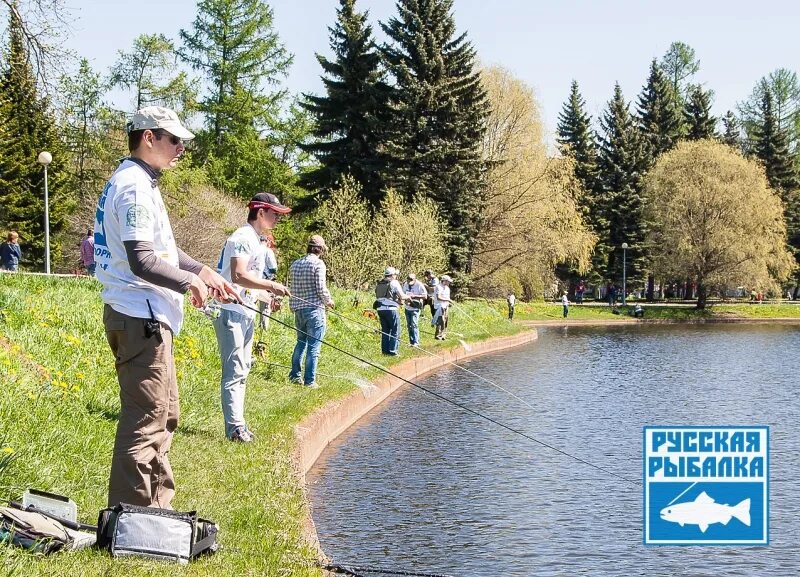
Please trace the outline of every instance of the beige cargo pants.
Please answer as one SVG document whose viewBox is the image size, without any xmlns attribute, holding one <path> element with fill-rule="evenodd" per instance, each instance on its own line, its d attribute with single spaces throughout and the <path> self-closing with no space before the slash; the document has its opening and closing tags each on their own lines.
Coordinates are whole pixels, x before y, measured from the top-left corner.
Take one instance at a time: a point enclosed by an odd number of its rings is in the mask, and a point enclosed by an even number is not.
<svg viewBox="0 0 800 577">
<path fill-rule="evenodd" d="M 145 334 L 145 319 L 135 318 L 122 314 L 105 305 L 104 310 L 104 323 L 107 339 L 114 355 L 120 390 L 121 409 L 116 434 L 110 474 L 108 504 L 113 506 L 121 502 L 138 505 L 171 508 L 170 503 L 175 491 L 173 475 L 168 458 L 168 453 L 179 416 L 178 393 L 173 354 L 173 334 L 166 325 L 161 324 L 161 342 L 154 336 L 147 338 Z"/>
</svg>

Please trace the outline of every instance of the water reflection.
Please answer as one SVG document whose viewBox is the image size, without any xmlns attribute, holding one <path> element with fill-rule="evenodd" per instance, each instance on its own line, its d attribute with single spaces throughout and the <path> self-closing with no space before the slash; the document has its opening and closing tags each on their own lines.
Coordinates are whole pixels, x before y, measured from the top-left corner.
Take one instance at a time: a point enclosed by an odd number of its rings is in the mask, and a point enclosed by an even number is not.
<svg viewBox="0 0 800 577">
<path fill-rule="evenodd" d="M 467 366 L 525 399 L 534 409 L 462 371 L 447 368 L 424 380 L 425 385 L 545 442 L 635 481 L 627 483 L 499 428 L 409 387 L 401 392 L 334 443 L 309 476 L 314 518 L 323 548 L 334 560 L 468 576 L 590 575 L 795 575 L 800 564 L 798 505 L 800 498 L 798 443 L 797 359 L 794 353 L 800 343 L 800 331 L 791 326 L 736 325 L 660 326 L 636 325 L 627 327 L 542 329 L 538 343 L 470 361 Z M 771 544 L 767 547 L 646 547 L 642 545 L 641 427 L 659 424 L 767 424 L 771 435 Z"/>
</svg>

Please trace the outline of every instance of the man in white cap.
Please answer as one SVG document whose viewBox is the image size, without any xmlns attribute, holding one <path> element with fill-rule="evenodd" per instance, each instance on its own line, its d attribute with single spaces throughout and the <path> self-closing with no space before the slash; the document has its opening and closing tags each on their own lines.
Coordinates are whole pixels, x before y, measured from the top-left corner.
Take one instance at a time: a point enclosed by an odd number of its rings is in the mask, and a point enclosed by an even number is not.
<svg viewBox="0 0 800 577">
<path fill-rule="evenodd" d="M 107 339 L 114 355 L 120 390 L 121 409 L 116 434 L 110 474 L 108 504 L 112 506 L 122 502 L 136 505 L 169 508 L 175 489 L 168 453 L 179 416 L 177 384 L 173 352 L 173 336 L 179 333 L 183 319 L 183 293 L 190 292 L 193 306 L 202 307 L 208 297 L 238 299 L 234 288 L 212 269 L 192 259 L 177 247 L 158 184 L 162 171 L 175 167 L 184 149 L 184 141 L 193 138 L 172 110 L 156 106 L 139 109 L 127 127 L 130 156 L 122 161 L 106 185 L 98 202 L 94 227 L 96 275 L 103 286 L 101 297 L 105 304 L 103 318 Z"/>
<path fill-rule="evenodd" d="M 418 281 L 415 274 L 409 273 L 403 286 L 403 291 L 408 295 L 409 299 L 405 306 L 405 313 L 409 338 L 411 346 L 418 346 L 420 341 L 419 330 L 419 320 L 421 312 L 428 295 L 426 288 L 422 283 Z"/>
<path fill-rule="evenodd" d="M 434 337 L 438 340 L 444 340 L 448 322 L 448 310 L 451 303 L 450 292 L 450 285 L 453 279 L 448 275 L 441 275 L 439 284 L 436 287 L 434 293 L 434 304 L 436 311 L 431 323 L 436 328 Z"/>
<path fill-rule="evenodd" d="M 252 363 L 252 349 L 255 332 L 256 301 L 261 290 L 279 296 L 285 296 L 290 293 L 286 287 L 274 280 L 265 280 L 266 250 L 260 240 L 262 236 L 269 233 L 283 216 L 291 212 L 290 208 L 282 204 L 273 193 L 262 192 L 255 195 L 248 204 L 247 223 L 238 229 L 227 239 L 220 258 L 218 269 L 226 280 L 232 282 L 245 306 L 235 303 L 222 303 L 219 317 L 213 321 L 221 358 L 222 369 L 221 386 L 221 398 L 226 437 L 234 442 L 249 443 L 256 437 L 246 424 L 244 412 L 246 382 Z"/>
<path fill-rule="evenodd" d="M 386 355 L 399 356 L 399 345 L 400 323 L 399 308 L 402 303 L 409 300 L 397 279 L 398 271 L 390 266 L 385 269 L 384 278 L 378 282 L 375 289 L 376 301 L 376 310 L 380 321 L 382 334 L 381 345 L 382 353 Z"/>
</svg>

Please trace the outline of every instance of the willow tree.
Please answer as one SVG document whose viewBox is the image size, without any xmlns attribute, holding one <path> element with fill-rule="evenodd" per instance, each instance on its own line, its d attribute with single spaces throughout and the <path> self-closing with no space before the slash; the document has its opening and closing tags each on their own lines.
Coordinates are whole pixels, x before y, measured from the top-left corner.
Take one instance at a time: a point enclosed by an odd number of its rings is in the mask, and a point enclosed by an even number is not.
<svg viewBox="0 0 800 577">
<path fill-rule="evenodd" d="M 554 266 L 567 261 L 583 272 L 588 268 L 595 240 L 581 216 L 578 205 L 583 190 L 574 173 L 574 161 L 568 158 L 549 158 L 547 153 L 539 107 L 531 88 L 502 68 L 492 67 L 480 72 L 492 106 L 483 143 L 483 158 L 488 166 L 483 212 L 473 260 L 474 292 L 497 296 L 509 289 L 520 291 L 528 298 L 541 295 L 544 289 L 554 281 Z"/>
<path fill-rule="evenodd" d="M 778 289 L 778 283 L 787 279 L 795 265 L 786 244 L 786 230 L 780 196 L 768 186 L 763 169 L 756 163 L 743 157 L 728 146 L 712 140 L 681 142 L 676 148 L 660 157 L 645 179 L 646 202 L 645 215 L 649 222 L 653 244 L 659 248 L 654 255 L 654 270 L 668 278 L 691 278 L 697 285 L 697 308 L 704 309 L 710 290 L 741 286 L 768 291 Z"/>
</svg>

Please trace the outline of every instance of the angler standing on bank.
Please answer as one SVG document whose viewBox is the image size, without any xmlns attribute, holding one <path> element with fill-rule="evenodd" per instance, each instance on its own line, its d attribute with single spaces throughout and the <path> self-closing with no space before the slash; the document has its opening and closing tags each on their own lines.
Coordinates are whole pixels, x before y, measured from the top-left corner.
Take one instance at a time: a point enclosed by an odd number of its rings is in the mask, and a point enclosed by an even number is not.
<svg viewBox="0 0 800 577">
<path fill-rule="evenodd" d="M 115 358 L 121 405 L 110 472 L 108 505 L 113 506 L 121 502 L 137 505 L 170 508 L 175 486 L 168 454 L 179 416 L 178 393 L 173 351 L 173 336 L 179 333 L 183 319 L 183 293 L 190 292 L 194 307 L 202 307 L 209 295 L 221 299 L 228 297 L 238 300 L 234 288 L 212 269 L 192 259 L 177 247 L 158 183 L 161 172 L 175 166 L 184 150 L 183 141 L 195 137 L 181 123 L 174 111 L 154 106 L 139 110 L 127 127 L 130 157 L 123 160 L 106 185 L 98 202 L 94 227 L 96 276 L 102 284 L 103 318 L 107 339 Z"/>
</svg>

